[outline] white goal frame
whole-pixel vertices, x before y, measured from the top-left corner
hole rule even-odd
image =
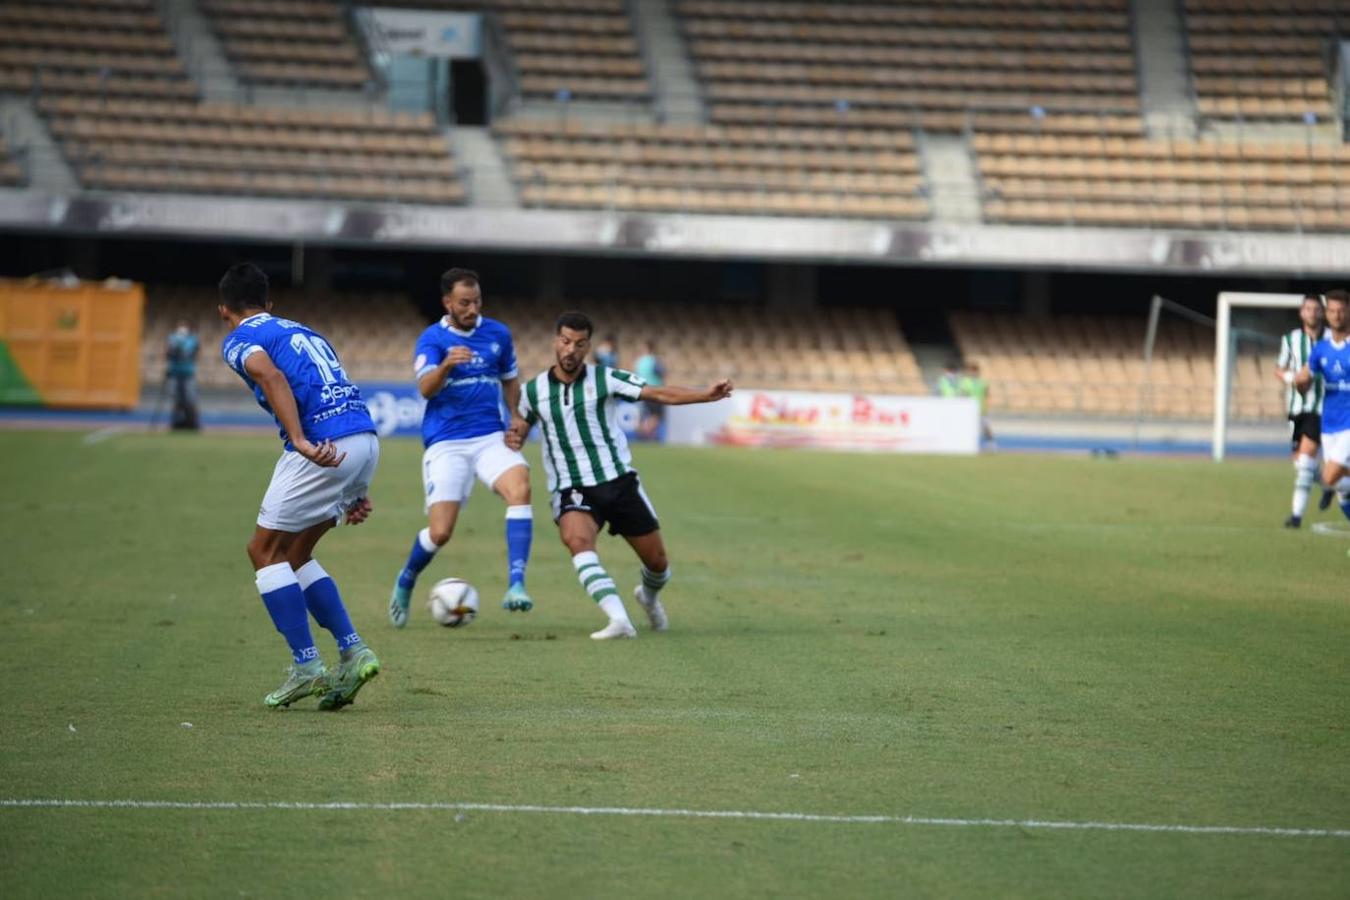
[[[1225,457],[1232,376],[1232,362],[1235,349],[1235,338],[1231,324],[1233,307],[1291,309],[1297,309],[1305,298],[1302,294],[1234,292],[1221,292],[1218,296],[1218,306],[1216,318],[1214,400],[1212,450],[1214,462],[1222,462]]]

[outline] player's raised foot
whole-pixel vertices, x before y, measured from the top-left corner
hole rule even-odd
[[[615,639],[631,639],[637,637],[637,633],[631,621],[616,619],[610,621],[606,627],[590,635],[591,639],[599,641]]]
[[[503,609],[510,611],[528,612],[533,608],[533,602],[522,583],[516,583],[509,587],[501,603]]]
[[[1299,529],[1301,526],[1301,518],[1297,516],[1291,515],[1284,521],[1284,527],[1288,529]]]
[[[356,695],[363,686],[379,674],[381,666],[379,660],[369,647],[362,645],[341,662],[336,672],[328,682],[328,691],[319,702],[319,708],[323,710],[336,710],[353,702]]]
[[[411,587],[405,587],[397,580],[391,594],[388,611],[389,620],[394,627],[399,628],[405,627],[407,623],[411,597]]]
[[[265,697],[264,702],[270,708],[287,707],[294,702],[322,692],[329,686],[326,669],[319,659],[304,664],[292,665],[288,672],[288,678],[284,683]]]
[[[644,610],[649,620],[652,630],[658,632],[663,632],[668,629],[669,623],[667,615],[658,597],[650,595],[645,586],[640,584],[636,588],[634,596],[637,602]]]
[[[1319,511],[1326,511],[1331,505],[1335,497],[1335,491],[1331,489],[1324,489],[1318,503],[1318,507]]]

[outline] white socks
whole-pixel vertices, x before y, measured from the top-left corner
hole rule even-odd
[[[598,556],[594,551],[585,551],[574,556],[573,561],[580,583],[590,596],[612,621],[630,621],[617,590],[616,584],[600,564]]]
[[[1305,514],[1311,489],[1316,480],[1317,472],[1317,462],[1315,457],[1301,454],[1295,458],[1294,464],[1295,472],[1295,485],[1292,498],[1292,512],[1293,516],[1300,518]]]

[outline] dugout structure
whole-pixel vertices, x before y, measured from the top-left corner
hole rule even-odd
[[[129,283],[30,280],[0,280],[0,404],[80,408],[131,409],[138,403],[141,385],[139,361],[144,312],[144,293],[142,285]]]

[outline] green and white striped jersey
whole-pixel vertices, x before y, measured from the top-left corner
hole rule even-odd
[[[531,425],[538,424],[542,431],[543,456],[550,492],[603,484],[626,474],[631,468],[631,456],[625,435],[616,420],[617,400],[638,400],[646,381],[626,370],[587,364],[578,379],[569,384],[559,381],[549,369],[527,382],[522,390],[518,413]]]
[[[1312,348],[1318,342],[1309,338],[1305,330],[1301,327],[1292,330],[1282,336],[1277,365],[1280,369],[1297,373],[1307,364]],[[1286,389],[1287,415],[1291,417],[1307,413],[1321,414],[1323,405],[1325,386],[1321,376],[1314,376],[1313,383],[1306,392],[1300,392],[1292,385]],[[1327,328],[1322,337],[1329,337],[1331,332]]]

